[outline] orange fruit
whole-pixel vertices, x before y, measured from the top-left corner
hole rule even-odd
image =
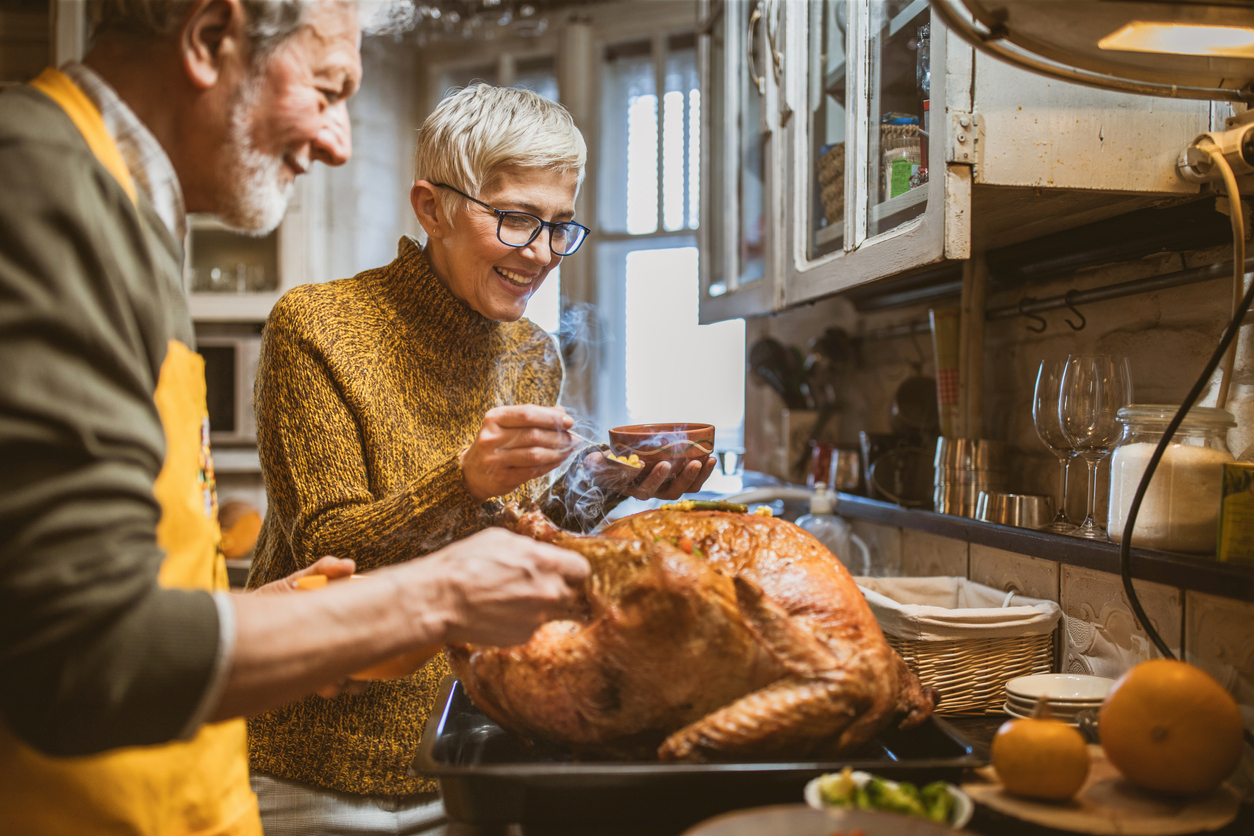
[[[1078,730],[1060,721],[1048,719],[1016,719],[1005,722],[997,731],[991,746],[992,762],[1005,789],[1013,794],[1052,800],[1062,800],[1072,797],[1083,785],[1089,770],[1089,754],[1083,737]]]
[[[262,524],[262,515],[252,506],[240,500],[231,500],[223,504],[219,510],[219,521],[221,532],[220,547],[226,559],[239,559],[248,555],[254,549]]]
[[[1107,757],[1128,780],[1146,789],[1180,795],[1202,794],[1214,789],[1233,772],[1241,759],[1243,722],[1236,702],[1220,684],[1199,668],[1183,662],[1159,659],[1138,664],[1117,680],[1103,702],[1099,718],[1099,732]]]

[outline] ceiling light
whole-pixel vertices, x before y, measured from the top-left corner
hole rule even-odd
[[[1246,27],[1169,23],[1137,20],[1128,24],[1097,42],[1101,49],[1122,51],[1247,58],[1254,57],[1254,29]]]
[[[996,56],[1023,69],[1066,81],[1107,89],[1165,97],[1254,103],[1254,2],[1250,0],[930,0],[934,13],[949,30],[982,51]]]

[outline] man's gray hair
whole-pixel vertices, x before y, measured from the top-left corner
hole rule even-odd
[[[195,0],[91,0],[93,32],[114,31],[155,38],[168,36],[179,30]],[[355,5],[354,0],[239,0],[247,17],[246,32],[254,57],[265,56],[287,38],[299,30],[308,12],[323,2],[349,2]]]
[[[497,87],[480,83],[450,93],[425,120],[419,132],[415,160],[415,179],[444,183],[474,196],[495,185],[495,177],[509,167],[546,169],[559,174],[576,173],[578,183],[582,183],[587,154],[585,140],[566,108],[526,89]],[[448,218],[466,201],[454,193],[440,190],[439,199]]]

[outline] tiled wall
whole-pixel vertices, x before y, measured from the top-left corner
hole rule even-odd
[[[1137,403],[1179,403],[1217,342],[1231,299],[1231,279],[1224,279],[1083,306],[1087,324],[1083,331],[1074,332],[1063,322],[1070,315],[1066,310],[1044,314],[1049,327],[1040,335],[1028,331],[1026,319],[1014,318],[987,322],[985,337],[983,436],[1012,444],[1011,487],[1021,493],[1057,494],[1059,467],[1037,437],[1032,423],[1031,406],[1036,371],[1042,359],[1061,359],[1073,352],[1115,353],[1130,357]],[[890,407],[897,386],[919,367],[930,376],[934,368],[930,336],[866,340],[862,345],[857,367],[841,380],[842,411],[829,425],[830,440],[856,446],[859,431],[888,432]],[[846,299],[833,298],[777,315],[746,320],[747,346],[767,334],[806,351],[809,339],[837,325],[853,335],[928,319],[926,305],[859,314]],[[1014,304],[1025,295],[1042,298],[1175,271],[1231,258],[1231,248],[1220,247],[1183,254],[1161,254],[1133,262],[1104,266],[1063,278],[1017,287],[990,287],[989,309]],[[746,387],[746,467],[770,471],[779,432],[781,401],[771,390],[750,381]],[[1230,406],[1241,424],[1228,438],[1234,455],[1254,446],[1254,323],[1242,329]],[[1077,460],[1071,466],[1069,512],[1082,518],[1086,500],[1087,474],[1083,463]],[[1096,502],[1099,519],[1104,520],[1108,490],[1107,463],[1100,467]],[[1217,212],[1216,223],[1228,223]]]
[[[1118,575],[1077,567],[917,531],[857,521],[853,529],[871,548],[873,569],[905,576],[962,576],[991,587],[1055,601],[1064,610],[1055,670],[1116,678],[1139,662],[1160,656],[1137,624]],[[1254,604],[1142,581],[1134,581],[1141,604],[1156,629],[1176,654],[1209,672],[1238,700],[1248,727],[1254,729]],[[1249,794],[1254,790],[1254,760],[1248,753],[1234,781]]]

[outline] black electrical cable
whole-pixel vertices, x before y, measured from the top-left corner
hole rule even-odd
[[[1151,457],[1135,493],[1127,515],[1120,548],[1120,566],[1123,585],[1133,612],[1148,636],[1164,658],[1175,660],[1175,655],[1155,629],[1140,603],[1132,582],[1131,563],[1132,538],[1138,513],[1154,473],[1175,433],[1199,397],[1230,346],[1238,334],[1247,313],[1254,302],[1254,282],[1251,283],[1212,356],[1166,428]],[[1242,729],[1247,745],[1254,746],[1254,736],[1249,729]]]

